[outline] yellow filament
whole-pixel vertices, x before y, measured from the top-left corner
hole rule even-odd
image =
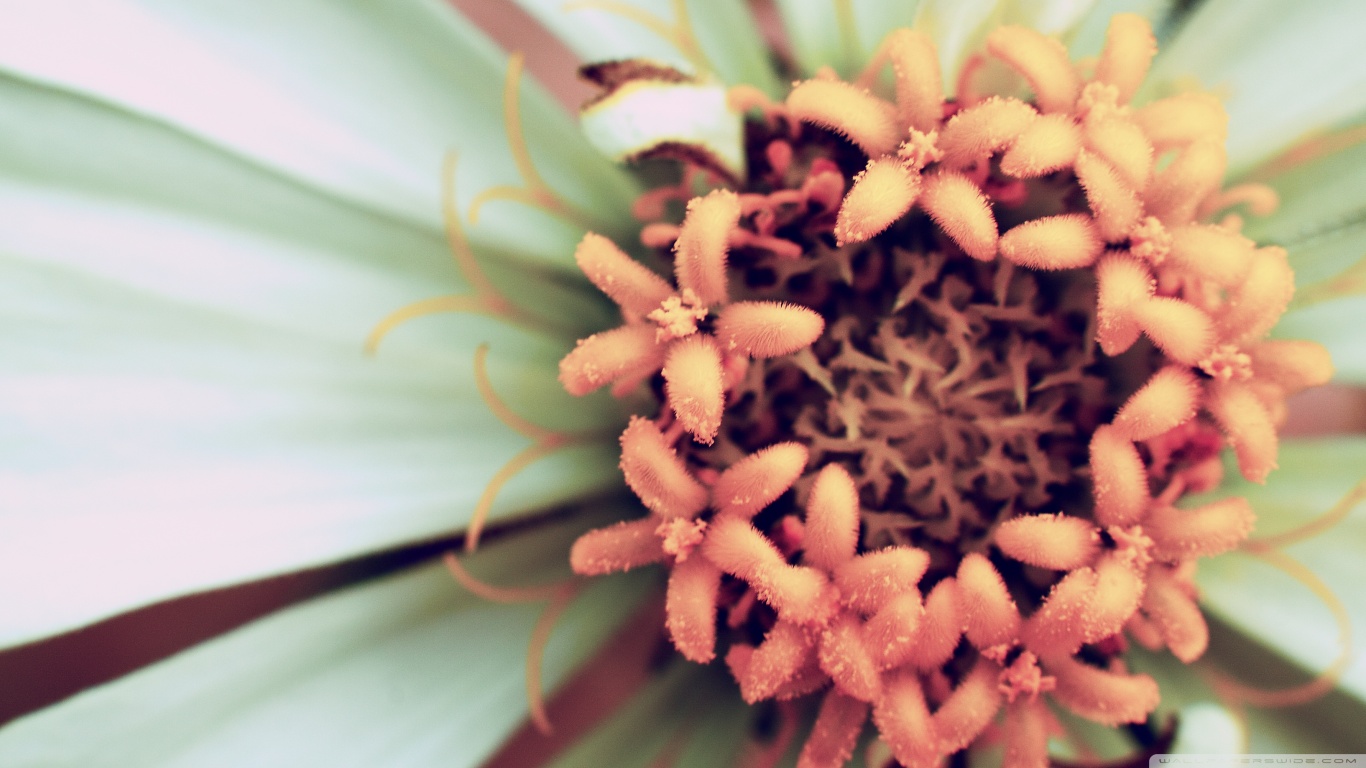
[[[1261,537],[1254,537],[1244,543],[1243,549],[1258,554],[1276,549],[1323,534],[1344,521],[1350,512],[1366,498],[1366,478],[1355,486],[1335,505],[1314,520],[1285,532]]]
[[[1211,670],[1206,672],[1211,685],[1219,693],[1235,702],[1266,708],[1297,706],[1313,701],[1331,691],[1353,659],[1353,648],[1351,619],[1341,599],[1307,567],[1282,552],[1268,547],[1243,545],[1248,552],[1274,566],[1305,586],[1321,601],[1333,616],[1338,628],[1339,655],[1330,665],[1311,680],[1301,685],[1275,690],[1262,689],[1243,684],[1222,673]]]
[[[364,350],[366,354],[374,354],[382,342],[393,330],[411,320],[430,315],[448,312],[480,312],[496,316],[506,308],[499,300],[481,296],[459,296],[451,295],[422,300],[398,309],[379,321],[364,341]]]
[[[1366,140],[1366,126],[1356,126],[1339,131],[1306,136],[1279,155],[1258,168],[1245,179],[1249,182],[1266,181],[1319,159],[1354,147]]]
[[[578,592],[578,586],[570,585],[559,588],[538,619],[533,629],[529,645],[526,664],[526,691],[531,721],[542,734],[549,735],[553,730],[546,710],[541,678],[544,651],[553,630],[560,617],[569,606]]]
[[[442,180],[442,216],[449,248],[456,267],[471,284],[473,296],[445,296],[422,300],[398,309],[380,321],[363,342],[366,354],[374,354],[387,335],[406,322],[420,317],[445,312],[475,312],[506,320],[531,329],[555,331],[554,327],[516,307],[495,288],[478,262],[461,222],[456,200],[455,179],[459,154],[450,151],[443,159]]]
[[[551,598],[573,583],[573,579],[551,584],[522,587],[506,587],[489,584],[478,579],[467,571],[454,552],[448,552],[443,556],[443,561],[455,580],[468,591],[485,600],[506,604],[533,602]]]
[[[1290,305],[1292,309],[1304,308],[1325,301],[1363,293],[1366,292],[1366,255],[1333,277],[1313,284],[1297,291]]]
[[[468,215],[472,225],[477,225],[480,209],[488,202],[498,199],[520,202],[587,227],[592,219],[585,212],[568,204],[545,182],[536,169],[526,143],[520,113],[520,102],[518,88],[524,67],[524,54],[518,50],[509,56],[503,91],[503,107],[504,127],[511,153],[523,183],[521,187],[502,185],[487,189],[478,194],[471,203]]]
[[[502,487],[513,477],[538,460],[565,446],[587,438],[588,434],[573,436],[536,425],[517,414],[494,390],[487,373],[486,361],[489,347],[483,343],[476,349],[474,361],[474,375],[480,394],[490,411],[508,427],[535,442],[514,456],[490,480],[479,500],[471,517],[466,535],[466,552],[475,550],[493,504]]]

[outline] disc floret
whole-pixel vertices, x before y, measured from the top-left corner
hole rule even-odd
[[[917,31],[893,31],[857,83],[824,77],[796,83],[782,104],[758,104],[752,89],[734,93],[730,103],[760,106],[764,120],[748,127],[749,177],[691,198],[680,225],[653,222],[641,238],[673,261],[672,283],[591,234],[575,255],[586,276],[622,308],[623,325],[584,340],[561,363],[561,381],[576,395],[609,385],[617,395],[645,386],[660,402],[657,414],[633,417],[621,437],[623,475],[649,514],[583,535],[571,553],[574,570],[590,576],[662,562],[669,570],[666,629],[681,655],[701,664],[722,658],[747,702],[822,696],[801,766],[843,765],[868,722],[903,766],[927,765],[969,746],[999,717],[1009,766],[1044,766],[1054,723],[1042,697],[1104,725],[1142,722],[1160,701],[1154,679],[1127,671],[1122,654],[1130,640],[1192,662],[1209,642],[1193,581],[1194,561],[1235,548],[1250,534],[1255,516],[1243,498],[1183,509],[1181,499],[1219,484],[1221,449],[1232,447],[1244,477],[1261,483],[1276,465],[1276,427],[1287,395],[1329,379],[1332,364],[1318,345],[1264,339],[1289,302],[1294,281],[1283,250],[1243,238],[1230,203],[1267,201],[1265,193],[1221,193],[1227,118],[1216,99],[1185,93],[1140,106],[1132,103],[1156,47],[1145,20],[1121,14],[1091,72],[1071,63],[1060,43],[1025,27],[1003,27],[988,35],[985,53],[1018,75],[1018,88],[981,96],[969,75],[946,100],[933,43]],[[888,64],[896,86],[890,100],[863,88]]]

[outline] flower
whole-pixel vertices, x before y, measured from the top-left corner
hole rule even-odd
[[[5,481],[16,515],[10,535],[9,642],[34,639],[164,597],[428,537],[464,525],[488,481],[525,443],[496,426],[465,367],[479,340],[490,342],[485,374],[538,446],[566,432],[598,433],[618,418],[610,403],[565,406],[549,373],[568,341],[612,324],[603,306],[571,281],[573,245],[589,227],[627,243],[633,180],[594,156],[535,91],[507,102],[483,83],[501,80],[499,56],[445,8],[431,3],[347,10],[299,0],[268,20],[234,7],[59,3],[25,11],[0,44],[10,97],[27,119],[11,122],[7,240],[18,298],[29,301],[9,400],[24,417],[24,472]],[[535,606],[496,607],[452,594],[430,569],[303,606],[24,720],[0,733],[0,755],[49,764],[192,762],[271,751],[261,760],[357,762],[479,760],[520,717],[521,639],[530,633]],[[1355,243],[1354,146],[1329,138],[1297,145],[1305,125],[1340,128],[1359,112],[1354,70],[1307,72],[1289,44],[1250,51],[1230,45],[1248,30],[1228,23],[1231,9],[1210,3],[1192,14],[1156,66],[1157,78],[1200,73],[1228,87],[1234,173],[1265,174],[1284,198],[1281,212],[1243,230],[1255,240],[1285,242],[1310,297],[1350,296]],[[721,78],[781,96],[740,7],[725,4],[659,29],[684,44],[670,50],[611,9],[525,3],[572,44],[609,57],[648,54],[685,68],[705,56]],[[678,670],[654,682],[607,733],[582,743],[604,765],[677,735],[705,746],[737,735],[735,709],[701,707],[696,718],[651,719],[714,686]],[[901,4],[842,4],[853,23],[823,23],[814,10],[782,4],[804,71],[832,61],[849,77],[885,30],[917,21]],[[585,439],[529,468],[492,509],[503,520],[612,487],[615,443]],[[438,239],[436,165],[452,137],[459,137],[458,190],[517,186],[508,196],[542,201],[549,189],[575,206],[548,216],[530,208],[484,202],[467,232],[481,271],[451,269]],[[1280,472],[1267,492],[1239,489],[1267,519],[1280,488],[1326,496],[1300,515],[1329,509],[1358,479],[1360,440],[1283,447]],[[651,580],[608,580],[572,604],[546,654],[545,677],[556,680],[617,624]],[[1230,572],[1205,581],[1207,601],[1231,624],[1316,669],[1326,653],[1313,606],[1283,633]],[[432,296],[434,283],[483,302],[510,296],[525,329],[466,315],[406,326],[371,360],[354,353],[374,318]],[[488,581],[541,580],[588,519],[579,517],[489,546],[465,565]],[[1232,16],[1347,50],[1350,10],[1316,5],[1282,21],[1283,9],[1238,9]],[[976,47],[980,16],[969,6],[928,3],[919,20],[951,67]],[[1333,343],[1342,380],[1360,380],[1348,325],[1330,320],[1360,306],[1349,297],[1302,311],[1298,335]],[[1049,6],[1025,22],[1092,41],[1110,12]],[[504,104],[516,103],[530,156],[502,152]],[[1360,675],[1336,669],[1350,712],[1361,705]],[[607,518],[633,517],[628,498],[595,503]],[[94,468],[79,490],[61,486],[77,461]],[[1318,538],[1321,552],[1325,580],[1344,555]],[[410,312],[472,304],[440,299]],[[89,738],[58,742],[80,722]],[[856,221],[839,236],[852,241],[866,233]],[[1210,362],[1211,370],[1237,364],[1236,353]]]

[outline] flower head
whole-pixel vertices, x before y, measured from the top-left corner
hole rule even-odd
[[[14,114],[0,122],[0,242],[11,311],[0,405],[15,450],[0,465],[1,641],[32,644],[0,655],[7,718],[99,680],[88,678],[55,694],[24,680],[107,654],[125,620],[199,627],[174,603],[139,614],[147,603],[402,546],[406,551],[327,572],[348,577],[426,558],[432,562],[301,605],[30,714],[0,730],[0,763],[22,765],[261,764],[481,764],[524,716],[569,738],[595,715],[540,697],[601,646],[581,675],[599,706],[641,689],[562,759],[592,766],[660,762],[838,765],[854,750],[870,765],[937,763],[946,754],[1022,765],[1162,749],[1287,751],[1353,742],[1366,709],[1350,626],[1363,618],[1347,537],[1356,535],[1362,440],[1282,441],[1288,394],[1326,378],[1365,381],[1353,319],[1360,313],[1360,72],[1351,0],[1287,6],[1258,0],[1146,5],[1154,28],[1101,2],[777,0],[784,34],[759,35],[746,4],[703,0],[517,0],[589,62],[582,73],[599,89],[578,130],[530,80],[540,43],[507,58],[445,1],[344,4],[48,0],[9,12],[0,28],[0,92]],[[1319,670],[1310,681],[1268,691],[1224,673],[1229,638],[1251,637],[1277,653],[1266,664]],[[432,537],[473,550],[433,562]],[[482,20],[513,5],[457,1]],[[1283,718],[1267,708],[1308,703],[1315,716]],[[1282,600],[1287,574],[1307,599]],[[539,763],[508,751],[491,765]]]

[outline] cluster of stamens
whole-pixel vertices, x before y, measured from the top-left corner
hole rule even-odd
[[[1329,378],[1332,364],[1317,344],[1264,339],[1289,303],[1294,281],[1283,250],[1243,238],[1234,204],[1266,209],[1264,188],[1222,189],[1226,114],[1216,100],[1196,93],[1130,106],[1156,48],[1146,21],[1122,14],[1089,73],[1072,63],[1059,43],[1027,28],[1000,27],[947,101],[934,45],[922,33],[892,32],[860,82],[869,83],[890,63],[896,88],[891,101],[827,73],[795,85],[781,105],[736,88],[731,102],[763,113],[749,129],[752,175],[737,186],[692,197],[681,223],[652,222],[641,236],[647,246],[671,248],[672,284],[596,234],[585,237],[575,256],[586,276],[621,308],[624,324],[584,340],[561,363],[561,381],[575,395],[608,386],[619,396],[646,386],[662,403],[654,418],[634,417],[621,436],[621,470],[649,515],[584,534],[570,555],[575,572],[592,576],[659,563],[668,567],[667,632],[681,655],[700,664],[722,657],[748,703],[823,695],[800,766],[843,766],[870,719],[886,749],[904,766],[929,765],[976,742],[1000,716],[1008,766],[1046,766],[1048,736],[1059,728],[1042,697],[1106,726],[1143,722],[1159,704],[1155,680],[1126,670],[1122,654],[1130,640],[1192,662],[1209,641],[1192,578],[1196,560],[1236,548],[1253,528],[1253,510],[1239,497],[1184,510],[1176,502],[1221,482],[1221,449],[1232,447],[1243,476],[1260,483],[1274,467],[1285,397]],[[1018,76],[1023,97],[974,95],[973,73],[993,59]],[[692,196],[690,172],[681,186],[658,191],[643,204]]]

